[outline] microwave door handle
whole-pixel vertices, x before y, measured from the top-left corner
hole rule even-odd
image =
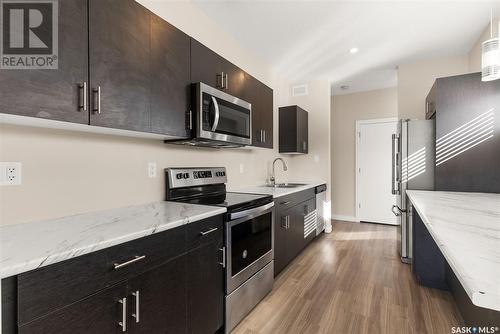
[[[213,96],[211,96],[212,101],[214,105],[215,111],[215,115],[214,122],[211,129],[212,132],[215,132],[218,126],[220,116],[220,112],[218,103],[215,97]]]

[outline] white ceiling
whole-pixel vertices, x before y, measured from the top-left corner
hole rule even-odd
[[[500,1],[471,0],[467,1],[332,1],[233,0],[192,0],[199,8],[231,34],[244,46],[291,80],[297,83],[308,80],[321,79],[331,79],[333,94],[389,87],[397,85],[397,65],[417,60],[466,54],[488,24],[490,10],[492,6],[496,15],[500,14]],[[353,47],[359,48],[359,52],[353,55],[348,52]],[[350,85],[348,92],[340,90],[341,85]]]

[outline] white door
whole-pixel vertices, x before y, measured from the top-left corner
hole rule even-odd
[[[397,121],[394,119],[382,119],[380,120],[358,121],[356,124],[357,146],[356,144],[357,158],[356,184],[357,188],[356,194],[357,206],[356,211],[358,220],[362,221],[369,222],[397,225],[397,220],[395,216],[391,211],[392,205],[396,204],[396,196],[391,193],[392,163],[392,134],[397,133]]]

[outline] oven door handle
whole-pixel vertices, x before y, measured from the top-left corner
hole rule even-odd
[[[233,220],[249,216],[255,216],[273,207],[274,206],[274,202],[272,202],[265,205],[255,208],[233,213],[230,214],[230,220]]]
[[[214,122],[211,129],[212,132],[215,132],[218,126],[220,116],[220,112],[218,103],[215,97],[213,96],[211,96],[212,101],[214,105],[215,111],[215,115]]]

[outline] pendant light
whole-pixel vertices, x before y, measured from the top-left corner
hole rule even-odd
[[[482,81],[491,81],[495,80],[500,79],[500,42],[499,37],[493,38],[493,11],[491,8],[490,25],[490,39],[483,42],[482,45]],[[499,34],[500,32],[500,22],[499,24]]]

